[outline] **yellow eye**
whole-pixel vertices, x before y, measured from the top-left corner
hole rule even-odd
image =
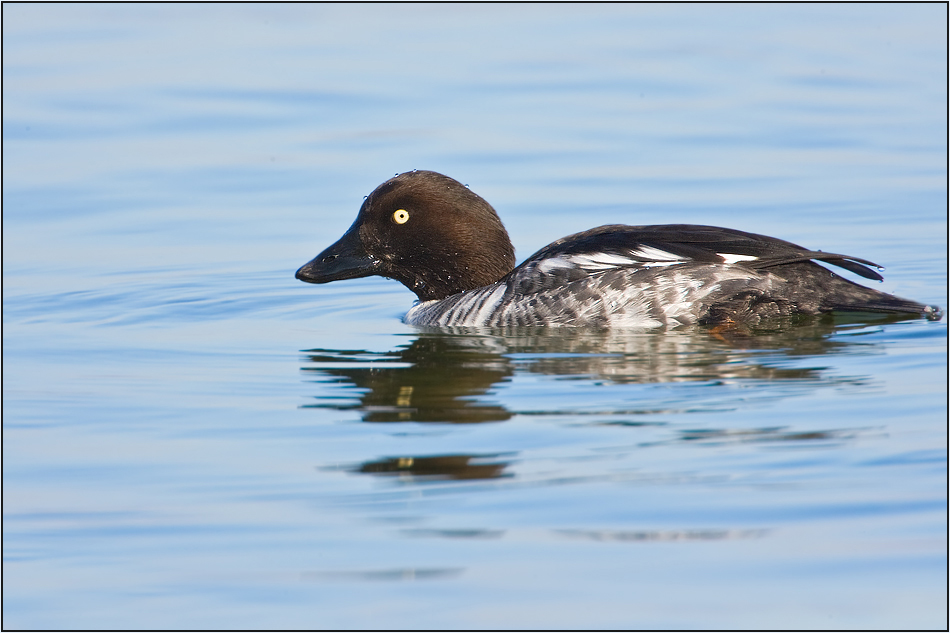
[[[394,212],[393,216],[393,221],[400,225],[406,223],[409,219],[409,213],[404,209],[399,209]]]

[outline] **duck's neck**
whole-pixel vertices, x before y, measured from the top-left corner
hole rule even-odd
[[[469,253],[443,254],[425,261],[416,261],[407,267],[400,267],[400,271],[394,272],[393,277],[414,292],[421,301],[438,300],[460,293],[487,286],[500,280],[514,268],[514,252],[506,235],[507,250],[495,250],[493,255],[489,256],[485,253]]]

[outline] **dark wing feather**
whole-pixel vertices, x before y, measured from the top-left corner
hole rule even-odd
[[[740,320],[789,313],[813,314],[837,310],[894,312],[923,315],[936,321],[943,317],[940,309],[889,295],[857,284],[833,273],[813,260],[844,268],[868,279],[880,280],[881,276],[869,267],[878,267],[870,261],[840,254],[809,250],[783,240],[719,227],[686,225],[636,226],[609,225],[563,238],[538,251],[499,282],[506,285],[505,300],[520,296],[528,313],[541,309],[540,297],[527,296],[550,290],[576,292],[575,299],[588,300],[586,281],[593,275],[601,275],[594,286],[600,294],[623,290],[635,275],[639,281],[664,278],[663,267],[670,266],[688,277],[694,267],[699,277],[708,280],[719,272],[734,275],[741,269],[748,271],[748,284],[733,277],[732,291],[722,286],[723,295],[711,304],[697,305],[697,310],[709,310],[700,321],[713,323],[717,317]],[[776,296],[765,293],[752,282],[763,277],[754,271],[775,271],[779,288]],[[654,295],[648,302],[664,303]]]
[[[545,247],[527,259],[522,266],[536,264],[545,259],[558,257],[563,258],[591,253],[601,253],[633,259],[631,266],[647,266],[664,260],[652,260],[642,252],[644,248],[665,253],[698,263],[723,263],[722,253],[757,258],[737,264],[754,269],[764,269],[802,261],[817,260],[846,269],[864,278],[881,281],[883,276],[868,267],[881,268],[871,261],[840,254],[809,250],[795,244],[775,238],[726,228],[698,225],[665,225],[643,226],[607,225],[563,238]]]

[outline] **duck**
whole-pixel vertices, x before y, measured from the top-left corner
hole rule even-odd
[[[296,279],[315,284],[378,275],[398,281],[414,292],[418,300],[405,315],[404,322],[412,326],[465,327],[562,326],[604,328],[648,328],[698,325],[755,327],[776,318],[844,311],[895,313],[933,320],[942,319],[942,309],[874,290],[841,277],[821,264],[835,266],[867,279],[881,281],[879,266],[865,259],[805,248],[784,240],[728,228],[682,224],[635,226],[619,224],[602,226],[559,239],[536,252],[516,267],[514,248],[498,214],[490,204],[459,181],[434,171],[414,170],[393,176],[367,195],[354,222],[341,238],[296,271]]]

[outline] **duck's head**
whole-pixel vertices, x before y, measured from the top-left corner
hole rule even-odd
[[[341,238],[296,272],[296,278],[309,283],[319,283],[377,275],[398,280],[415,293],[420,300],[438,299],[493,283],[512,270],[515,262],[514,251],[506,231],[493,208],[482,198],[454,179],[432,171],[414,171],[398,175],[379,186],[366,198],[354,223]]]

